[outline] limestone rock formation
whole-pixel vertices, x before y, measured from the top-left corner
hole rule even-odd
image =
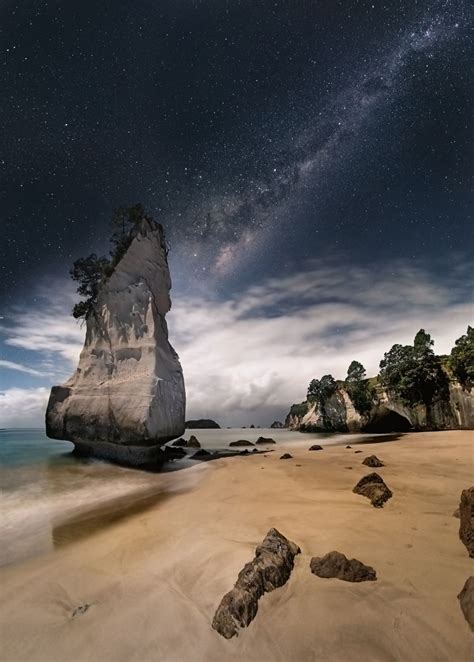
[[[472,631],[474,632],[474,576],[470,576],[466,581],[461,591],[458,596],[457,596],[460,602],[460,606],[465,618],[469,625]]]
[[[371,500],[371,504],[375,507],[382,507],[385,502],[392,497],[392,493],[383,480],[377,473],[374,472],[367,475],[362,478],[353,489],[354,493],[365,496]]]
[[[259,600],[264,594],[284,585],[288,580],[293,569],[295,556],[300,553],[300,548],[272,527],[267,534],[263,541],[256,549],[254,559],[245,565],[239,574],[233,589],[225,595],[217,609],[211,626],[224,637],[228,639],[238,635],[240,628],[247,627],[257,614]]]
[[[363,464],[372,468],[376,468],[383,467],[384,463],[376,456],[372,455],[365,458],[362,463]]]
[[[86,338],[77,369],[68,382],[52,388],[46,414],[46,429],[48,437],[73,441],[77,451],[129,464],[158,463],[163,457],[162,444],[184,432],[185,392],[182,369],[177,355],[169,342],[165,317],[171,306],[169,292],[171,284],[164,238],[162,227],[145,217],[137,227],[130,245],[110,276],[100,284],[96,307],[86,318]]]
[[[463,490],[461,494],[459,510],[460,518],[460,523],[459,536],[468,551],[470,557],[474,557],[474,519],[473,515],[474,511],[474,487]]]
[[[310,562],[311,572],[316,575],[322,578],[337,578],[346,581],[353,582],[372,581],[376,580],[376,571],[371,567],[365,565],[357,559],[349,559],[343,554],[336,551],[331,551],[323,557],[313,557]]]
[[[292,405],[285,421],[285,428],[301,431],[378,432],[404,432],[412,430],[474,429],[474,389],[463,388],[459,383],[451,379],[449,383],[449,392],[446,399],[435,400],[429,408],[424,405],[409,407],[405,405],[379,387],[376,390],[376,397],[370,412],[363,416],[357,412],[348,393],[339,382],[335,393],[322,405],[317,401],[306,401],[299,404]]]

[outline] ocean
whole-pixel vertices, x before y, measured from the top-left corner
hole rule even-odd
[[[110,519],[111,513],[129,516],[133,504],[135,509],[149,506],[165,495],[191,487],[194,482],[201,479],[209,464],[187,458],[169,463],[165,472],[151,473],[122,467],[93,459],[76,458],[71,453],[73,446],[70,442],[47,439],[43,429],[0,429],[0,506],[2,514],[0,525],[0,566],[16,562],[52,550],[93,527],[100,528],[101,516]],[[260,436],[274,438],[277,443],[273,448],[275,452],[297,448],[308,448],[313,443],[326,445],[363,442],[373,437],[364,434],[352,435],[316,433],[301,433],[275,429],[215,429],[211,430],[187,430],[185,436],[195,435],[203,447],[210,450],[229,450],[229,442],[244,438],[253,442]],[[189,454],[195,453],[195,449],[189,449]]]

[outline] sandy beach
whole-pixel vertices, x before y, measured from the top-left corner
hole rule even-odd
[[[53,530],[54,551],[1,569],[0,660],[38,662],[127,661],[293,661],[465,662],[474,658],[474,636],[461,612],[457,596],[468,576],[474,574],[474,564],[458,537],[459,521],[453,516],[462,489],[474,484],[473,432],[467,431],[407,434],[391,442],[328,447],[318,452],[291,448],[292,460],[280,460],[284,445],[267,454],[217,460],[197,467],[201,477],[182,490],[156,497],[149,491],[133,503],[115,502],[76,517]],[[227,641],[210,628],[213,615],[223,595],[232,588],[238,573],[272,526],[302,547],[288,584],[262,597],[256,618],[237,638]],[[376,568],[378,581],[356,584],[313,576],[308,568],[311,557],[322,555],[334,549]],[[394,493],[383,509],[373,508],[368,500],[351,492],[358,479],[372,470],[362,465],[362,458],[374,453],[387,465],[377,470]],[[82,605],[89,605],[83,613],[72,613]]]

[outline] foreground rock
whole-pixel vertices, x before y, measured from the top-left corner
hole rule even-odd
[[[321,445],[315,444],[309,448],[310,451],[314,451],[323,450],[323,447]]]
[[[471,487],[462,491],[460,501],[459,511],[460,523],[459,535],[461,540],[467,549],[470,557],[474,557],[474,520],[473,516],[474,510],[474,487]]]
[[[460,606],[465,618],[469,625],[471,629],[474,633],[474,576],[470,576],[466,581],[463,588],[457,597],[460,602]]]
[[[86,338],[76,371],[67,383],[52,388],[46,414],[46,432],[50,438],[74,441],[76,453],[96,456],[134,466],[160,463],[166,455],[159,448],[166,442],[181,435],[184,431],[185,391],[182,371],[177,354],[170,345],[165,317],[171,306],[169,292],[171,285],[163,227],[144,217],[137,227],[130,245],[110,276],[100,284],[96,305],[86,320]]]
[[[198,451],[191,456],[191,459],[210,459],[211,455],[212,454],[208,451],[204,449],[200,448]]]
[[[255,443],[258,445],[260,445],[267,444],[265,445],[272,444],[276,444],[275,440],[274,440],[271,438],[259,437]]]
[[[337,578],[346,581],[353,582],[372,581],[376,580],[376,571],[371,567],[365,565],[357,559],[349,559],[343,554],[336,551],[331,551],[323,557],[313,557],[310,562],[311,572],[316,575],[322,578]]]
[[[371,502],[374,507],[382,507],[385,502],[392,497],[392,493],[383,480],[378,474],[374,472],[363,477],[353,489],[354,493],[364,496],[370,499]]]
[[[383,467],[384,463],[378,458],[374,455],[372,455],[365,458],[362,463],[363,464],[372,468],[376,468]]]
[[[251,442],[247,440],[239,440],[231,442],[230,442],[229,446],[232,447],[240,447],[249,446],[253,446],[255,445]]]
[[[212,419],[198,419],[194,420],[190,420],[185,422],[185,429],[220,429],[220,425]]]
[[[187,440],[181,437],[181,438],[178,439],[172,442],[171,446],[176,447],[186,447],[188,442],[187,441]]]
[[[201,445],[197,438],[193,435],[191,435],[186,445],[187,447],[192,448],[199,448],[202,446]]]
[[[213,629],[227,639],[239,634],[240,628],[247,627],[257,614],[259,600],[265,592],[269,592],[285,584],[288,580],[293,569],[295,556],[300,553],[300,548],[272,527],[262,542],[256,549],[254,559],[245,565],[239,574],[233,589],[224,596],[215,614],[212,624]]]
[[[284,453],[280,458],[282,460],[288,459],[292,459],[294,457],[290,454],[288,453]]]

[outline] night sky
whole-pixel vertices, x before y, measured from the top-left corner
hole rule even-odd
[[[112,209],[139,201],[163,224],[171,246],[172,301],[178,312],[170,317],[170,340],[189,366],[208,327],[194,316],[205,309],[207,318],[215,313],[221,324],[235,328],[247,317],[251,326],[239,328],[239,335],[253,333],[251,323],[286,321],[286,327],[316,311],[314,334],[287,338],[290,359],[307,347],[313,355],[306,374],[295,374],[304,395],[306,377],[318,372],[318,350],[322,356],[335,347],[328,339],[335,333],[361,353],[373,344],[369,336],[351,336],[355,326],[367,320],[347,322],[348,309],[320,328],[320,316],[314,308],[341,301],[342,292],[353,292],[345,306],[365,306],[375,283],[383,284],[382,292],[400,292],[388,327],[404,336],[429,319],[450,343],[469,321],[468,257],[472,248],[470,178],[472,160],[471,24],[468,1],[287,0],[286,2],[203,0],[3,1],[0,6],[1,105],[0,395],[11,398],[14,390],[43,395],[59,374],[67,376],[75,365],[67,351],[54,347],[52,338],[30,321],[54,309],[54,318],[67,320],[70,285],[66,282],[71,261],[93,251],[106,254]],[[244,365],[253,352],[243,347],[238,360],[250,390],[227,404],[236,411],[253,411],[263,388],[268,414],[283,416],[283,398],[293,396],[293,389],[272,400],[275,382],[286,380],[295,367],[269,355],[267,368],[259,364],[253,377]],[[193,378],[207,369],[200,364],[189,368],[191,395],[205,388]],[[195,414],[215,413],[215,403],[197,397]],[[414,289],[427,285],[423,297],[409,302],[410,282]],[[68,332],[77,344],[82,336],[80,329],[55,333],[64,341]],[[242,302],[261,298],[261,307],[245,309]],[[227,370],[216,357],[215,374],[221,377]],[[236,387],[231,378],[223,381],[222,392]]]

